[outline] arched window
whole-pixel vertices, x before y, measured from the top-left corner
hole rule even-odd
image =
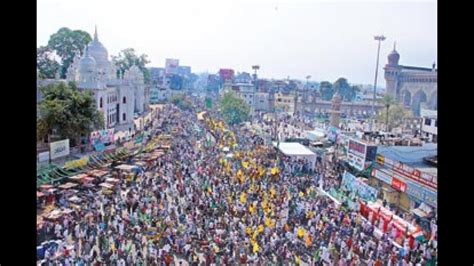
[[[101,109],[103,106],[103,99],[101,96],[99,106]]]
[[[123,121],[127,120],[126,119],[126,114],[124,112],[122,116],[123,117]]]
[[[123,104],[126,104],[126,97],[123,97]]]

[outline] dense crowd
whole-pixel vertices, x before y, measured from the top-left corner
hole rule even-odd
[[[282,157],[277,163],[274,150],[264,146],[255,146],[251,141],[250,133],[236,126],[228,128],[214,115],[210,115],[203,121],[198,121],[194,113],[167,106],[161,116],[163,120],[162,131],[168,134],[173,128],[177,133],[173,137],[171,148],[153,164],[145,166],[129,179],[121,175],[120,171],[109,170],[120,181],[111,194],[89,191],[80,209],[57,221],[46,221],[38,231],[38,242],[43,243],[52,240],[60,240],[57,246],[45,250],[45,266],[57,262],[66,265],[172,265],[176,258],[191,265],[235,265],[239,264],[266,265],[308,264],[313,265],[436,265],[436,242],[419,244],[412,250],[406,245],[396,249],[387,233],[380,240],[373,235],[374,226],[368,223],[358,212],[344,210],[318,191],[340,186],[340,176],[337,172],[337,166],[319,164],[313,171],[306,162]],[[69,206],[67,200],[59,196],[56,206]]]

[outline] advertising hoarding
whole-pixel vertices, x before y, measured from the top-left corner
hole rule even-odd
[[[52,160],[69,155],[70,154],[69,139],[59,141],[50,143],[50,156]]]
[[[165,73],[168,74],[177,74],[177,72],[179,64],[179,59],[166,59],[165,66]]]
[[[230,80],[234,78],[234,70],[232,69],[220,69],[219,71],[219,75],[222,80]]]
[[[364,143],[359,142],[352,139],[349,139],[348,145],[347,156],[347,157],[349,164],[358,170],[363,170],[365,162],[366,146]]]

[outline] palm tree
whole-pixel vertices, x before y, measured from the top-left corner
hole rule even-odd
[[[390,106],[391,106],[397,103],[397,102],[394,97],[387,93],[383,96],[383,98],[378,101],[386,107],[386,114],[385,118],[386,130],[388,132],[389,123],[388,125],[389,110]]]

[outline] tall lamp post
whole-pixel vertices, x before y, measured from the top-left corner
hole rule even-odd
[[[370,131],[374,130],[373,129],[374,120],[375,112],[376,92],[377,80],[378,72],[379,58],[380,48],[381,42],[385,40],[386,38],[385,36],[381,35],[376,35],[378,36],[374,36],[374,40],[378,41],[377,57],[376,62],[375,76],[374,83],[373,101],[372,104],[372,117],[370,125]]]

